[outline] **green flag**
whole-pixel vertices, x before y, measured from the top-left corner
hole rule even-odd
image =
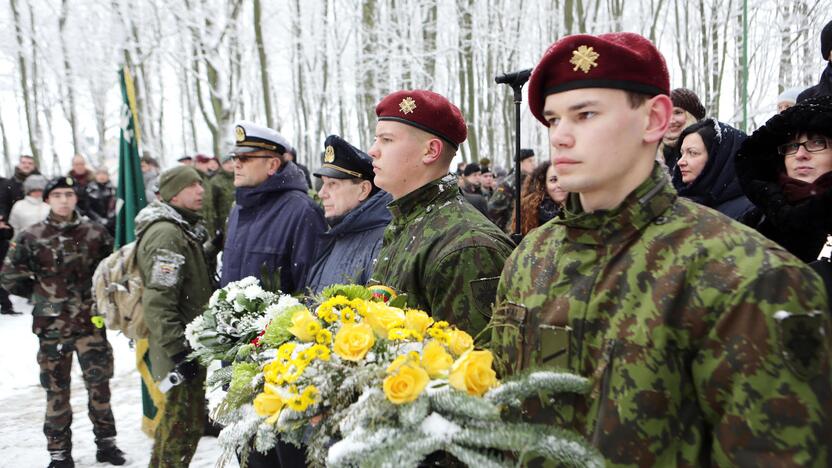
[[[134,220],[136,215],[147,203],[143,178],[141,170],[139,153],[140,133],[137,115],[135,93],[132,78],[128,69],[125,67],[119,72],[123,101],[121,116],[120,148],[119,153],[117,197],[117,209],[115,247],[117,248],[135,240],[135,227]]]
[[[116,232],[115,243],[116,249],[135,240],[135,218],[138,213],[147,203],[139,153],[140,135],[134,85],[129,69],[125,66],[119,73],[123,102],[121,117],[120,145],[118,171]],[[139,339],[136,344],[136,363],[141,379],[142,407],[142,429],[148,436],[152,437],[161,416],[164,405],[164,397],[156,387],[150,367],[147,339]]]

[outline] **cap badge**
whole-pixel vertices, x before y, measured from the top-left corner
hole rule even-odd
[[[334,147],[330,145],[326,147],[324,158],[324,162],[327,163],[333,163],[335,159],[335,156]]]
[[[74,185],[74,181],[72,178],[68,177],[65,179],[65,183],[70,187]]]
[[[408,96],[400,102],[399,106],[400,110],[403,114],[413,113],[415,108],[417,107],[414,99]]]
[[[245,141],[246,137],[246,133],[243,127],[241,126],[237,126],[236,129],[236,140],[237,142],[241,142]]]
[[[598,65],[596,61],[599,57],[599,54],[593,50],[593,47],[589,47],[582,45],[572,52],[573,56],[569,62],[574,65],[573,71],[577,71],[579,69],[586,74],[589,72],[592,67],[597,67]]]

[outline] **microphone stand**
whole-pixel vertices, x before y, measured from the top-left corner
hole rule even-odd
[[[521,136],[520,130],[521,122],[522,87],[529,79],[532,69],[525,69],[495,77],[496,84],[506,84],[512,87],[515,107],[515,201],[514,205],[515,215],[514,231],[510,236],[515,245],[519,245],[523,237],[521,230],[521,192],[522,176],[520,166]]]

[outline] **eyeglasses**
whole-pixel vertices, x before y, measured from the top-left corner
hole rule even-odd
[[[271,159],[276,156],[262,155],[249,155],[245,154],[231,153],[228,157],[234,162],[238,161],[243,164],[247,163],[250,159]]]
[[[788,143],[777,146],[777,150],[780,155],[787,156],[796,154],[802,145],[807,151],[812,153],[822,151],[828,147],[828,141],[824,138],[813,138],[815,139],[810,139],[803,142],[795,143]]]

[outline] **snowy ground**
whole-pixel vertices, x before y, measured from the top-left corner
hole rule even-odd
[[[45,391],[40,387],[36,360],[37,339],[31,332],[31,308],[22,298],[11,296],[16,309],[25,314],[17,316],[0,315],[0,455],[0,468],[16,468],[45,467],[50,462],[42,429],[45,407]],[[111,381],[112,403],[118,434],[117,441],[120,448],[126,452],[128,460],[127,467],[147,467],[153,442],[140,430],[141,408],[140,378],[135,366],[134,351],[128,347],[128,339],[114,333],[107,334],[114,350],[115,374]],[[77,467],[103,467],[112,465],[96,463],[95,458],[95,446],[91,423],[87,416],[87,397],[79,367],[75,358],[72,376],[71,399],[74,415],[72,426],[73,436],[73,456]],[[213,467],[221,452],[215,438],[203,437],[190,467]]]

